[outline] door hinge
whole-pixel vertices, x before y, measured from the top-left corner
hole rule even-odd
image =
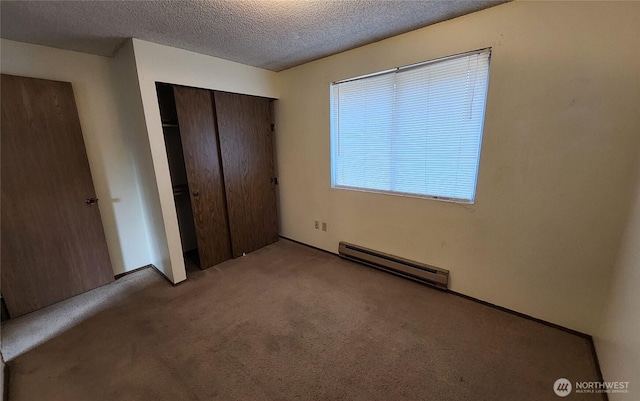
[[[278,185],[278,178],[276,177],[272,177],[270,181],[272,183],[276,185]]]
[[[274,132],[275,130],[275,124],[271,124],[271,132]]]

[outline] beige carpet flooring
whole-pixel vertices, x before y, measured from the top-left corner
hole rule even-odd
[[[153,269],[139,271],[101,288],[3,324],[2,347],[10,368],[9,401],[86,400],[442,400],[506,400],[559,401],[551,387],[560,376],[573,381],[598,381],[589,341],[584,338],[453,295],[437,290],[282,239],[276,244],[210,269],[191,273],[188,281],[173,288]],[[572,394],[564,400],[602,400],[601,394]],[[76,312],[84,304],[95,305],[86,312]]]

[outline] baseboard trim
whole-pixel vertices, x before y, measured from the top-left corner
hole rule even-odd
[[[281,238],[298,244],[317,250],[332,255],[339,256],[337,252],[333,252],[310,245],[303,242],[298,241],[281,235],[278,236]]]
[[[154,265],[152,264],[148,265],[150,266],[162,277],[173,286],[175,286],[175,284],[161,271]]]
[[[162,277],[170,284],[174,287],[175,287],[184,283],[188,280],[186,279],[177,283],[175,283],[171,280],[160,270],[154,265],[152,264],[148,265],[152,268]]]
[[[115,280],[117,280],[128,275],[135,273],[139,271],[144,270],[150,268],[154,270],[174,287],[179,285],[187,281],[188,280],[184,280],[178,283],[174,283],[161,271],[154,265],[152,264],[148,264],[148,265],[129,271],[119,274],[115,276]]]
[[[491,303],[468,295],[464,294],[448,289],[447,292],[460,297],[503,311],[526,319],[531,320],[562,331],[590,340],[592,340],[591,336],[587,334],[553,323],[528,315],[514,310]]]
[[[153,267],[152,263],[147,265],[122,273],[118,274],[114,276],[115,280],[117,280],[128,275],[132,274],[145,269]]]

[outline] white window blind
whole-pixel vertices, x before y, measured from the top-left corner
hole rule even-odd
[[[378,74],[332,83],[331,118],[332,168],[332,187],[423,196],[472,203],[475,195],[488,81],[490,48],[396,69]]]

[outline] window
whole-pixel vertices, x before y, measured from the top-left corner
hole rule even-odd
[[[332,187],[417,196],[470,203],[474,201],[478,171],[488,80],[490,49],[476,51],[398,68],[392,70],[337,82],[331,84],[331,117]]]

